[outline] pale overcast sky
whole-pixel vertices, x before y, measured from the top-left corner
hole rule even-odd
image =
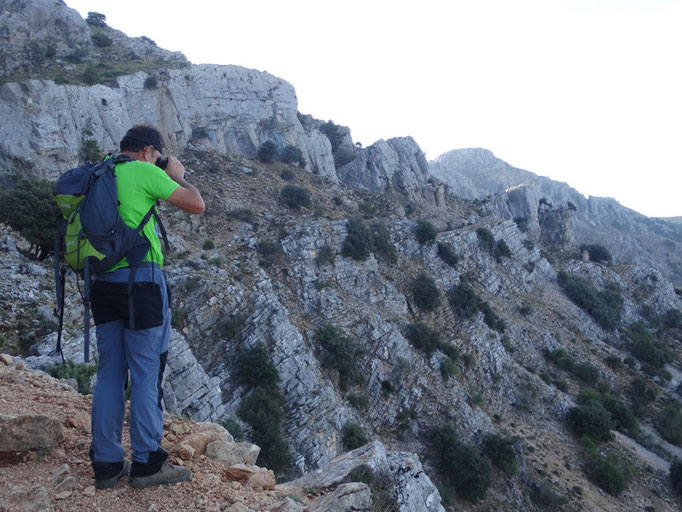
[[[366,146],[381,138],[412,135],[430,160],[454,148],[485,147],[512,165],[570,184],[584,194],[614,197],[624,205],[650,216],[682,216],[682,157],[682,0],[455,0],[387,1],[261,0],[216,2],[212,0],[65,0],[85,17],[90,10],[105,14],[109,25],[131,36],[147,35],[163,48],[182,51],[192,63],[234,64],[269,72],[290,82],[296,88],[300,112],[351,127],[353,138]]]

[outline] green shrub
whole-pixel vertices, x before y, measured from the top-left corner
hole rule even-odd
[[[286,472],[292,466],[293,460],[289,448],[281,437],[281,423],[283,416],[283,397],[277,392],[261,387],[255,387],[242,401],[237,411],[238,417],[247,423],[251,428],[251,441],[262,449],[258,458],[258,465],[268,467],[277,475]]]
[[[267,268],[274,266],[279,266],[283,264],[285,259],[285,254],[281,245],[279,242],[267,240],[261,240],[257,246],[257,251],[260,257],[259,263],[262,267]]]
[[[86,66],[86,67],[80,77],[83,82],[88,85],[95,85],[101,81],[101,77],[97,67],[91,63]]]
[[[327,324],[317,331],[317,339],[319,346],[321,362],[322,366],[337,371],[339,376],[339,386],[342,391],[347,391],[351,383],[358,383],[362,381],[362,377],[359,370],[359,366],[361,355],[361,351],[357,344],[350,338],[342,333],[339,329],[329,324]]]
[[[528,217],[517,217],[513,219],[517,226],[520,231],[524,233],[528,231]]]
[[[441,339],[439,333],[425,324],[420,322],[409,324],[406,329],[406,338],[412,346],[426,353],[427,357],[430,357],[432,353],[439,349],[441,346]]]
[[[586,384],[593,386],[596,384],[599,377],[599,371],[595,366],[588,362],[583,362],[575,365],[573,369],[573,374]]]
[[[652,387],[648,386],[645,380],[639,377],[636,377],[631,380],[628,392],[631,403],[631,409],[634,414],[639,417],[643,415],[647,405],[654,401],[656,398],[656,392]]]
[[[281,178],[285,181],[292,181],[295,177],[294,173],[289,169],[284,169],[279,174]]]
[[[277,147],[273,141],[269,140],[261,144],[257,152],[257,156],[260,161],[267,163],[272,163],[275,159],[277,155]]]
[[[281,191],[280,196],[286,205],[294,209],[298,209],[301,207],[309,208],[312,204],[309,190],[305,188],[293,184],[289,184],[284,186]]]
[[[659,420],[658,429],[662,437],[669,442],[678,446],[682,446],[682,413],[677,406],[672,403],[668,403],[662,409]]]
[[[612,263],[612,257],[608,250],[604,246],[597,244],[582,244],[579,249],[581,253],[584,251],[588,251],[591,261],[599,262],[604,263]]]
[[[18,182],[14,189],[0,190],[0,221],[7,224],[20,233],[30,244],[30,257],[43,261],[53,249],[56,235],[56,219],[61,215],[53,196],[54,182],[42,180],[25,179]]]
[[[417,240],[420,244],[424,244],[433,242],[436,238],[437,232],[436,228],[430,222],[426,220],[418,220],[416,224],[415,231],[415,235]]]
[[[482,301],[475,291],[467,281],[461,278],[459,283],[450,290],[449,297],[450,304],[461,317],[466,318],[470,318],[479,312]]]
[[[540,481],[538,482],[532,482],[530,495],[532,502],[544,510],[560,510],[562,506],[568,503],[568,498],[557,491],[547,482]]]
[[[628,333],[630,340],[628,347],[629,351],[636,357],[642,361],[658,369],[662,368],[665,364],[673,361],[673,355],[655,335],[649,331],[642,322],[638,322],[631,327]]]
[[[480,247],[483,251],[488,253],[492,255],[495,250],[495,241],[493,236],[491,232],[486,228],[478,228],[476,232],[478,237]]]
[[[615,369],[619,369],[621,368],[623,364],[621,360],[618,356],[612,354],[605,357],[604,361],[610,368]]]
[[[359,261],[364,261],[368,259],[372,248],[372,237],[371,233],[359,216],[354,216],[347,219],[347,224],[348,234],[343,244],[341,252],[342,256],[349,257]]]
[[[532,251],[535,247],[535,246],[534,242],[528,239],[525,239],[522,244],[528,251]]]
[[[107,27],[106,20],[106,16],[103,14],[98,12],[90,11],[87,16],[86,23],[92,26],[99,27]]]
[[[358,208],[362,214],[365,219],[369,219],[377,214],[377,208],[372,204],[366,201],[362,201],[358,206]]]
[[[410,290],[412,294],[415,305],[423,311],[431,312],[437,309],[441,303],[440,292],[434,280],[422,272],[410,285]]]
[[[305,168],[306,162],[300,149],[293,145],[288,145],[284,147],[282,152],[281,159],[284,163],[296,164],[301,168]]]
[[[218,330],[218,334],[222,337],[228,340],[236,340],[240,335],[244,327],[245,321],[246,319],[244,315],[237,314],[222,321],[219,325]]]
[[[480,311],[484,312],[484,322],[492,329],[502,333],[506,330],[506,324],[503,319],[500,318],[493,309],[487,302],[481,300],[479,306]]]
[[[114,43],[111,38],[105,34],[101,32],[96,32],[92,34],[91,39],[94,45],[101,48],[110,46]]]
[[[159,84],[158,78],[154,75],[150,75],[145,78],[143,85],[144,90],[154,90],[158,88],[158,82]]]
[[[395,264],[397,261],[397,252],[394,245],[391,243],[388,229],[382,223],[376,222],[370,226],[373,251],[378,260],[390,264]]]
[[[255,347],[240,352],[237,358],[235,372],[235,376],[239,384],[249,389],[253,389],[260,386],[268,390],[276,390],[280,380],[278,372],[270,357],[268,350],[262,343],[258,343]]]
[[[560,368],[567,371],[572,372],[574,369],[576,364],[574,359],[563,349],[556,349],[548,353],[548,358],[556,365]]]
[[[97,366],[95,365],[81,363],[77,364],[69,360],[62,364],[60,364],[47,368],[46,372],[52,376],[52,377],[60,379],[75,379],[78,384],[78,392],[84,395],[90,394],[90,382],[93,376],[97,371]]]
[[[514,441],[511,439],[503,437],[497,434],[492,433],[485,436],[482,447],[483,452],[493,464],[509,476],[516,474],[518,470],[518,462],[516,452],[513,445]]]
[[[105,156],[103,151],[99,147],[97,141],[90,139],[84,141],[81,147],[80,152],[80,157],[82,161],[87,162],[98,162],[102,160]]]
[[[345,450],[353,450],[367,444],[369,440],[364,430],[358,423],[348,422],[344,426],[342,432],[342,441]]]
[[[451,267],[456,268],[459,259],[451,247],[447,244],[443,242],[439,242],[437,245],[438,249],[438,255],[443,261],[445,263]]]
[[[675,459],[670,468],[669,477],[671,484],[673,488],[678,494],[682,495],[682,463],[679,459]]]
[[[212,240],[208,239],[206,240],[205,240],[202,246],[202,249],[205,250],[210,250],[215,248],[214,242]]]
[[[331,120],[320,127],[320,131],[329,139],[332,149],[332,154],[335,166],[338,169],[353,160],[355,156],[354,150],[341,146],[344,137],[341,131],[341,127],[337,125]]]
[[[227,215],[232,218],[244,222],[246,222],[252,225],[256,223],[257,219],[253,211],[249,209],[244,208],[232,210],[227,212]]]
[[[603,407],[611,414],[614,426],[616,430],[626,433],[636,433],[638,430],[638,422],[635,416],[629,407],[622,401],[607,393],[602,400]]]
[[[672,308],[667,311],[661,316],[661,321],[663,325],[666,329],[682,329],[682,312],[677,309]]]
[[[627,485],[625,473],[621,467],[614,461],[602,456],[596,456],[588,465],[588,478],[598,485],[603,490],[615,496],[620,495],[625,489]]]
[[[495,251],[496,258],[499,260],[503,257],[511,257],[512,253],[506,242],[501,239],[496,242]]]
[[[221,424],[233,437],[235,442],[242,442],[246,440],[245,435],[241,425],[238,421],[232,418],[229,418],[221,422]]]
[[[186,320],[188,316],[189,312],[183,308],[174,308],[171,313],[171,324],[174,329],[178,330],[182,330],[185,326]]]
[[[607,289],[599,291],[593,287],[584,279],[578,276],[571,275],[561,271],[558,275],[558,281],[565,294],[578,306],[592,316],[598,325],[607,330],[615,330],[620,323],[621,316],[620,312],[623,302],[622,297],[619,292],[613,289]]]
[[[483,498],[491,483],[491,476],[492,472],[490,463],[486,457],[482,456],[474,446],[460,442],[456,433],[455,427],[451,425],[446,425],[435,430],[431,437],[433,455],[442,478],[449,484],[453,486],[460,497],[469,501],[475,502]]]
[[[329,244],[325,244],[318,252],[316,259],[317,264],[321,266],[333,263],[335,258],[335,253]]]
[[[579,437],[586,435],[597,441],[606,441],[612,439],[611,428],[612,430],[612,420],[611,415],[608,411],[604,409],[600,402],[595,400],[590,400],[586,404],[571,408],[568,412],[567,417],[568,424],[575,434]]]
[[[446,381],[453,377],[457,375],[457,367],[455,363],[451,358],[446,355],[442,358],[440,370],[441,374],[444,381]]]

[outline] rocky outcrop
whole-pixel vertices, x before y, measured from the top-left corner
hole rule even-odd
[[[382,443],[376,441],[367,445],[342,455],[334,459],[313,472],[307,474],[289,483],[291,486],[325,488],[337,486],[355,469],[365,466],[374,471],[388,473],[396,483],[396,499],[399,506],[399,512],[410,512],[414,511],[431,512],[439,512],[444,511],[439,493],[435,486],[424,472],[416,454],[396,452],[387,452]]]
[[[424,154],[412,137],[405,137],[379,141],[366,148],[362,149],[352,161],[339,169],[338,173],[340,181],[354,187],[376,193],[400,193],[413,200],[418,199],[423,200],[430,190],[428,165]],[[431,195],[431,202],[435,202],[435,197]]]
[[[51,416],[32,414],[15,416],[0,416],[0,452],[20,452],[32,450],[48,450],[59,444],[64,439],[63,428],[59,420]]]

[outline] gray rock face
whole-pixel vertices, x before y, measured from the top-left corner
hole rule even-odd
[[[307,509],[310,512],[345,512],[349,511],[366,512],[370,512],[372,503],[370,490],[366,484],[362,483],[349,483],[340,485],[332,492],[314,500],[310,504]]]
[[[537,211],[540,199],[544,198],[558,208],[573,205],[576,209],[572,225],[575,236],[575,243],[597,243],[606,246],[617,262],[655,267],[676,284],[682,284],[679,262],[670,259],[668,255],[682,244],[682,226],[673,222],[646,217],[621,205],[614,199],[591,196],[587,198],[566,184],[514,167],[495,157],[490,151],[482,149],[463,149],[451,151],[440,156],[429,164],[431,174],[449,185],[453,194],[470,199],[480,199],[490,195],[502,195],[503,199],[493,197],[487,207],[487,212],[499,214],[505,218],[522,218],[524,213],[530,213],[529,226],[536,229],[532,212]],[[516,188],[520,185],[528,185],[521,188]]]
[[[90,87],[58,85],[51,81],[30,80],[22,83],[10,83],[0,86],[0,117],[5,120],[0,129],[0,173],[15,171],[18,161],[35,176],[53,178],[65,169],[77,165],[81,148],[85,140],[95,140],[104,151],[115,151],[126,130],[136,123],[150,123],[159,127],[168,141],[171,154],[183,151],[190,142],[218,150],[254,157],[260,145],[267,140],[273,140],[280,150],[290,143],[302,150],[309,170],[318,174],[334,177],[335,173],[328,139],[318,132],[305,133],[297,117],[297,102],[293,86],[269,74],[234,66],[201,65],[179,70],[170,70],[159,75],[160,86],[154,90],[145,89],[144,84],[147,75],[141,72],[131,76],[116,79],[113,86],[97,85]]]
[[[352,470],[361,466],[366,466],[375,471],[389,472],[395,480],[399,512],[426,512],[445,511],[440,504],[441,499],[437,489],[423,470],[418,458],[415,454],[398,452],[387,452],[382,443],[376,441],[367,445],[342,455],[316,470],[290,482],[290,485],[301,487],[319,487],[323,488],[332,487],[342,482]]]
[[[379,141],[366,148],[361,150],[356,158],[338,170],[339,180],[349,185],[376,193],[399,192],[411,199],[423,199],[423,189],[428,187],[429,176],[428,165],[423,152],[411,137],[405,137]]]

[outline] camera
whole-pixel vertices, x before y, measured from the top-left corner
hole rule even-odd
[[[164,170],[168,164],[168,158],[162,157],[160,157],[156,160],[155,165],[158,167]]]

